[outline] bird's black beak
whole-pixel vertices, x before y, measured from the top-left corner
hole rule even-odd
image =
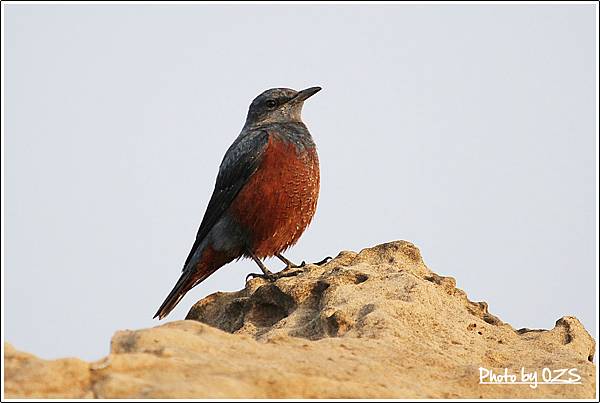
[[[296,96],[291,100],[294,102],[302,102],[304,101],[318,92],[323,88],[319,87],[311,87],[306,89],[305,89],[298,92]]]

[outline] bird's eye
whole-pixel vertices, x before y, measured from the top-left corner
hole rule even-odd
[[[266,106],[270,108],[274,108],[276,105],[276,101],[271,99],[266,101]]]

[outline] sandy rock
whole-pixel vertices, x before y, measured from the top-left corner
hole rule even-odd
[[[37,358],[33,355],[17,351],[11,344],[5,342],[4,347],[5,381],[4,390],[6,398],[76,398],[93,397],[90,388],[91,384],[89,364],[79,359],[69,358],[50,361]]]
[[[210,295],[193,306],[185,321],[175,321],[150,329],[117,332],[112,340],[110,355],[94,364],[72,359],[45,361],[5,346],[5,397],[206,398],[477,398],[593,398],[595,394],[594,340],[575,317],[562,317],[551,330],[514,329],[490,313],[485,302],[470,302],[453,278],[439,276],[425,267],[417,247],[407,242],[398,240],[358,252],[343,252],[325,266],[308,265],[301,275],[269,283],[261,279],[250,280],[242,291]],[[479,384],[480,367],[502,374],[505,368],[520,376],[521,367],[542,377],[543,371],[576,368],[582,384],[542,385],[495,385]]]

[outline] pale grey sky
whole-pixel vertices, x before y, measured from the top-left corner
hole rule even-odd
[[[108,353],[110,337],[117,329],[149,327],[160,323],[150,319],[178,277],[211,194],[220,159],[242,127],[249,102],[264,89],[281,86],[299,89],[318,84],[325,89],[307,102],[303,116],[319,148],[322,173],[321,195],[315,221],[288,256],[295,261],[315,261],[343,250],[356,250],[401,238],[416,243],[432,271],[455,278],[473,301],[487,300],[491,312],[516,327],[551,328],[562,315],[576,315],[592,334],[596,334],[595,289],[597,270],[595,263],[595,110],[595,11],[593,5],[511,6],[91,6],[38,6],[5,6],[5,338],[18,348],[49,358],[73,355],[93,360]],[[226,266],[188,294],[167,320],[182,319],[195,301],[215,291],[242,289],[246,274],[258,268],[247,260]],[[281,263],[268,261],[277,270]]]

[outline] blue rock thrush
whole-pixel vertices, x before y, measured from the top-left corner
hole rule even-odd
[[[155,315],[161,319],[168,315],[185,294],[221,267],[235,259],[242,257],[252,258],[260,268],[263,274],[250,274],[272,281],[278,278],[296,275],[300,271],[287,269],[303,267],[294,264],[281,254],[296,243],[311,221],[315,212],[319,191],[320,178],[319,163],[315,144],[307,128],[301,120],[301,112],[304,101],[319,91],[321,87],[313,87],[300,91],[284,88],[269,89],[254,99],[250,106],[245,124],[240,134],[229,148],[221,163],[213,193],[191,250],[185,262],[182,275]],[[271,273],[260,260],[274,255],[286,264],[286,269],[278,273]],[[327,258],[316,264],[322,264],[331,258]]]

